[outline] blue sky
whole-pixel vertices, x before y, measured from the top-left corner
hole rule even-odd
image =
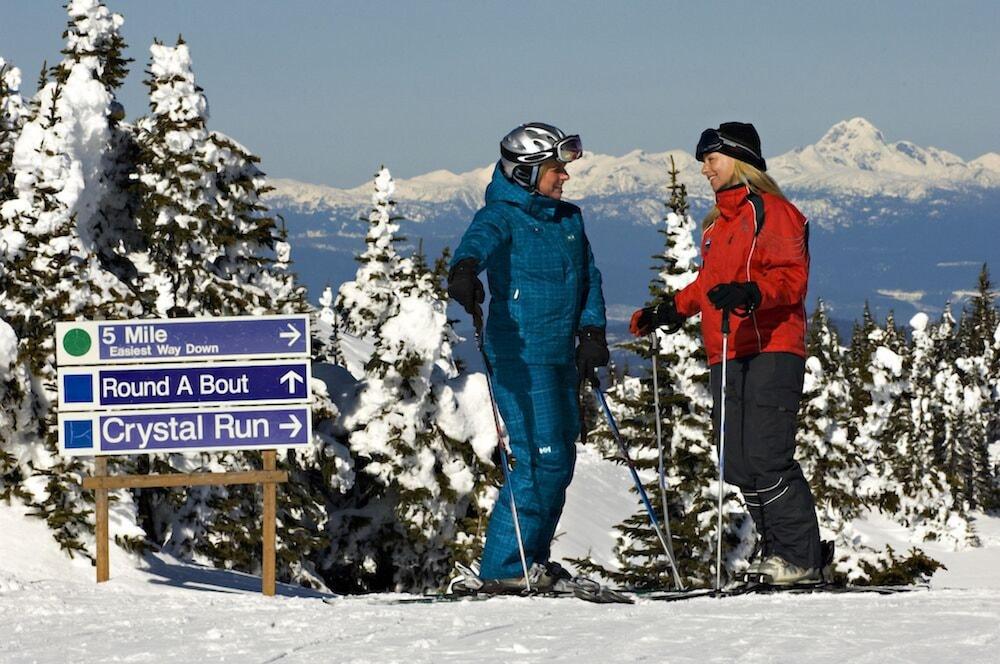
[[[353,186],[366,182],[381,162],[401,178],[440,168],[461,172],[495,160],[499,137],[520,122],[539,119],[582,134],[586,149],[609,154],[682,148],[691,151],[702,128],[732,119],[755,122],[762,134],[765,157],[816,141],[833,123],[860,114],[875,123],[891,141],[904,139],[949,150],[967,159],[1000,149],[1000,1],[881,2],[528,2],[508,1],[343,2],[312,0],[107,0],[112,10],[123,14],[133,71],[119,95],[131,120],[147,111],[143,74],[154,35],[171,44],[180,32],[192,49],[196,76],[211,102],[211,128],[228,133],[261,155],[268,174],[337,186]],[[43,60],[58,61],[66,18],[59,0],[4,0],[0,15],[0,54],[23,70],[27,92],[32,90]]]

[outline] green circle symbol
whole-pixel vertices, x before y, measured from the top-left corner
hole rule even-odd
[[[68,331],[64,336],[63,341],[63,345],[66,352],[75,357],[83,356],[89,351],[92,345],[92,341],[90,335],[84,330],[79,328],[75,328]]]

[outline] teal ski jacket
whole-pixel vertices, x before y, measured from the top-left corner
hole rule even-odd
[[[506,178],[498,164],[486,192],[486,205],[477,212],[455,252],[452,265],[466,258],[475,258],[479,271],[486,269],[491,297],[483,347],[491,360],[518,360],[530,364],[569,364],[574,361],[575,335],[580,328],[591,326],[605,328],[606,320],[601,275],[595,264],[579,208],[574,205],[529,192]]]

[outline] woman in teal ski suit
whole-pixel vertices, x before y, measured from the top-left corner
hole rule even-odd
[[[514,129],[501,141],[501,157],[486,192],[486,205],[478,211],[457,248],[449,276],[449,294],[473,316],[477,329],[481,326],[483,287],[476,274],[486,269],[491,295],[483,349],[492,367],[496,402],[508,431],[511,450],[516,460],[509,479],[516,505],[527,565],[536,585],[544,588],[546,577],[565,573],[549,561],[551,541],[562,510],[575,463],[575,442],[579,432],[578,392],[581,379],[592,377],[597,366],[607,365],[606,320],[601,278],[585,234],[580,208],[561,201],[563,183],[569,178],[564,165],[582,155],[579,138],[542,123],[531,123]],[[523,572],[510,504],[510,493],[506,484],[501,490],[488,526],[479,578],[522,583]]]

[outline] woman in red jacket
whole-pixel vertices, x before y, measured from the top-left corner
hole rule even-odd
[[[820,581],[822,564],[818,525],[811,491],[794,456],[797,415],[804,377],[806,320],[805,306],[809,267],[807,219],[787,200],[766,170],[758,134],[751,124],[729,122],[703,132],[695,156],[704,164],[701,171],[715,192],[716,204],[704,220],[701,244],[702,266],[696,280],[655,307],[638,310],[632,317],[631,332],[640,337],[663,325],[671,333],[680,328],[686,318],[700,312],[702,333],[710,363],[715,425],[719,429],[719,396],[722,374],[722,312],[731,314],[728,342],[724,466],[725,480],[739,487],[761,538],[762,554],[748,572],[777,585]]]

